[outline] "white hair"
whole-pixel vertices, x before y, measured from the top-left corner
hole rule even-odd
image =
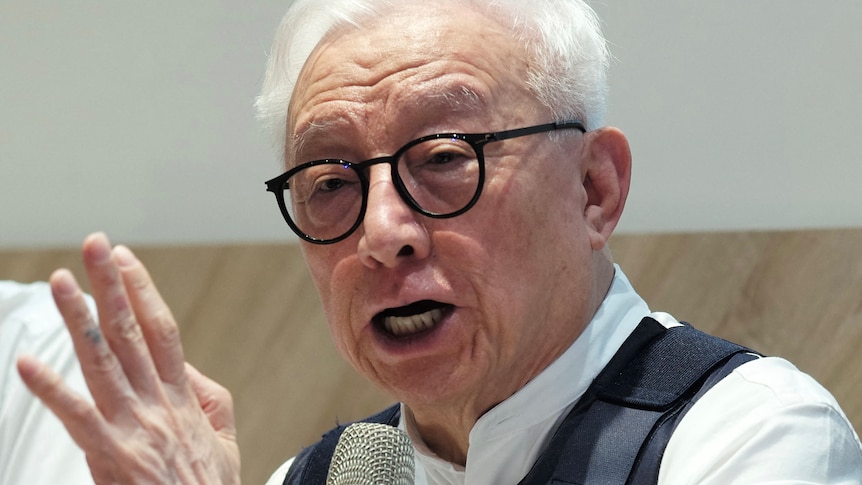
[[[602,126],[606,107],[607,85],[607,70],[610,57],[598,18],[590,6],[583,0],[461,0],[460,6],[470,6],[511,27],[513,35],[532,58],[526,82],[540,103],[548,107],[557,119],[580,119],[590,130]],[[362,28],[363,23],[383,15],[394,5],[407,3],[412,0],[296,0],[285,15],[277,31],[268,63],[261,93],[255,103],[259,119],[274,138],[274,145],[283,160],[286,138],[288,108],[300,71],[313,50],[324,37],[338,29],[346,27]]]

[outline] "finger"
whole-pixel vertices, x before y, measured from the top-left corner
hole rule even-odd
[[[171,384],[182,385],[186,383],[185,361],[178,328],[169,308],[162,298],[145,267],[126,246],[116,246],[113,251],[125,288],[149,349],[152,360],[162,381]]]
[[[67,326],[84,376],[97,407],[108,416],[113,416],[123,405],[123,397],[130,395],[131,389],[119,361],[109,347],[102,334],[100,328],[93,318],[83,294],[73,275],[67,270],[61,269],[54,272],[49,279],[53,297],[57,307]]]
[[[200,405],[214,430],[223,437],[235,440],[236,434],[232,397],[227,389],[202,374],[190,364],[186,363],[185,366],[188,377]]]
[[[131,386],[141,394],[153,396],[157,391],[158,377],[149,351],[126,292],[125,286],[113,258],[109,241],[103,233],[95,233],[86,239],[83,246],[84,265],[91,284],[93,295],[97,305],[101,329],[111,349],[119,361]]]
[[[90,402],[72,390],[63,382],[62,377],[30,355],[23,355],[18,358],[17,365],[18,371],[23,381],[33,394],[41,400],[60,420],[66,428],[75,443],[85,451],[97,449],[103,441],[106,431],[106,423],[101,415]]]

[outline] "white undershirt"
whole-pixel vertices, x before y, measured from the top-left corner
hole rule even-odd
[[[661,464],[659,485],[753,483],[805,483],[862,484],[862,445],[840,408],[831,395],[811,378],[780,358],[760,358],[742,365],[719,383],[692,407],[671,438]],[[424,445],[413,424],[409,410],[402,405],[402,418],[399,427],[407,431],[415,445],[416,485],[491,485],[516,484],[529,470],[563,418],[649,310],[618,267],[608,295],[584,332],[565,353],[517,393],[482,416],[471,431],[466,467],[454,465],[438,458]],[[282,484],[291,459],[273,474],[267,485]],[[678,323],[666,313],[652,313],[653,317],[669,328]]]
[[[36,356],[63,377],[66,384],[81,395],[90,396],[76,358],[71,339],[51,296],[49,285],[43,282],[25,284],[9,281],[0,281],[0,485],[94,484],[84,454],[72,440],[58,418],[27,389],[17,372],[16,361],[18,355],[25,352]],[[93,300],[87,295],[88,305],[94,310]]]

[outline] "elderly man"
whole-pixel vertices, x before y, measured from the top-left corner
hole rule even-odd
[[[415,448],[416,483],[697,483],[764,482],[860,483],[862,456],[859,440],[832,396],[781,358],[763,358],[734,345],[703,335],[663,313],[652,313],[612,260],[606,244],[623,210],[629,186],[630,152],[622,132],[602,125],[608,53],[594,14],[582,1],[486,1],[297,0],[278,33],[258,108],[278,138],[288,172],[267,182],[289,226],[303,239],[302,250],[319,291],[336,347],[358,372],[402,403],[371,418],[406,430]],[[239,465],[227,392],[184,365],[175,326],[142,266],[124,246],[112,249],[103,235],[93,235],[84,242],[84,258],[99,310],[101,333],[85,309],[76,282],[62,269],[52,277],[55,298],[70,328],[95,400],[95,408],[74,395],[34,359],[22,358],[18,367],[29,386],[58,414],[86,453],[98,483],[236,482]],[[328,466],[334,440],[326,437],[275,472],[270,483],[315,483]]]

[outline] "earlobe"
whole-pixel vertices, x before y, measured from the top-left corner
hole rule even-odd
[[[593,251],[603,249],[620,219],[629,190],[631,174],[631,154],[627,140],[622,132],[615,128],[606,127],[586,133],[585,155],[582,159],[582,180],[587,197],[584,215]]]

